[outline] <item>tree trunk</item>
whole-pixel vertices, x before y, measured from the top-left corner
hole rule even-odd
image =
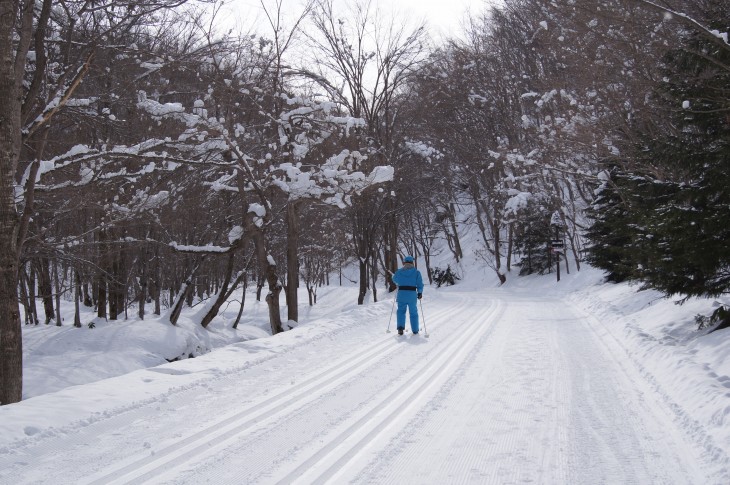
[[[159,316],[161,313],[161,289],[159,285],[160,279],[156,278],[152,286],[152,292],[154,303],[154,314]]]
[[[392,280],[392,275],[398,268],[398,234],[397,217],[394,211],[386,224],[385,233],[385,244],[384,259],[386,279],[388,286],[388,291],[391,292],[395,291],[397,287]]]
[[[280,309],[279,297],[282,289],[277,272],[277,267],[273,260],[268,253],[264,233],[257,228],[253,230],[253,238],[259,267],[263,274],[264,281],[268,284],[268,292],[265,299],[268,306],[270,326],[273,335],[283,332]],[[249,224],[248,227],[252,229],[253,224]]]
[[[82,298],[81,291],[81,286],[82,284],[80,274],[78,270],[75,270],[75,280],[74,301],[75,309],[74,318],[74,322],[73,326],[79,328],[81,327],[80,310],[80,306]]]
[[[62,326],[62,319],[60,311],[60,304],[61,290],[58,264],[54,263],[52,271],[53,272],[53,276],[55,292],[54,296],[55,298],[55,314],[56,326]]]
[[[454,254],[457,264],[463,257],[463,253],[461,248],[460,241],[457,230],[457,226],[455,218],[455,208],[453,203],[451,203],[449,208],[448,215],[452,231],[451,237],[453,238],[454,248]]]
[[[139,284],[138,307],[138,316],[140,320],[144,320],[145,312],[145,307],[148,291],[148,263],[145,250],[142,255],[141,266],[141,271]]]
[[[0,100],[0,182],[0,401],[2,405],[18,402],[22,399],[22,346],[21,323],[17,291],[20,250],[18,243],[19,219],[14,200],[14,180],[21,147],[21,112],[22,92],[15,76],[13,40],[14,30],[20,4],[17,0],[0,2]],[[28,2],[28,15],[34,3]]]
[[[92,295],[93,291],[89,291],[89,284],[84,277],[82,288],[83,298],[83,305],[90,308],[94,306]]]
[[[214,302],[201,320],[201,324],[203,328],[206,328],[218,314],[220,308],[226,300],[228,295],[228,288],[231,278],[233,270],[235,255],[235,251],[230,252],[224,280],[216,296]]]
[[[511,270],[511,265],[513,249],[513,238],[514,240],[513,227],[514,227],[513,223],[509,223],[508,244],[506,257],[507,271],[510,272]]]
[[[193,305],[195,294],[195,283],[199,284],[200,283],[195,280],[191,280],[190,284],[188,286],[185,300],[184,300],[188,307],[192,307]]]
[[[112,259],[111,264],[108,269],[109,279],[108,288],[109,316],[109,320],[117,320],[118,316],[121,312],[121,308],[119,305],[119,278],[121,277],[118,256],[115,250],[115,254],[111,255]]]
[[[48,324],[54,319],[55,315],[53,300],[53,289],[51,279],[51,272],[49,268],[49,260],[46,258],[40,258],[38,265],[38,277],[40,297],[42,298],[43,302],[45,317],[45,324]]]
[[[475,213],[476,219],[480,233],[486,249],[490,252],[492,252],[492,249],[489,240],[485,223],[483,219],[482,210],[483,210],[481,201],[479,199],[479,193],[477,188],[472,188],[472,196],[474,200],[475,206]]]
[[[376,250],[371,253],[370,259],[371,287],[373,302],[377,302],[377,279],[378,275]]]
[[[269,292],[265,298],[269,311],[270,326],[274,335],[284,331],[281,320],[279,296],[282,289],[281,285],[276,285],[272,288],[270,285]]]
[[[300,202],[294,201],[290,201],[287,207],[287,284],[286,289],[287,295],[286,299],[288,305],[287,309],[288,316],[288,320],[298,322],[298,293],[297,293],[299,282],[298,253],[298,245],[301,228],[300,220],[299,216]]]
[[[263,275],[259,274],[257,276],[257,285],[256,296],[256,300],[260,302],[261,300],[262,289],[263,289],[265,281]]]
[[[433,280],[433,274],[431,266],[431,262],[430,251],[424,249],[424,261],[425,263],[427,276],[429,285],[432,284]]]
[[[571,236],[569,240],[571,245],[571,250],[573,254],[575,263],[576,263],[576,270],[580,272],[580,260],[579,251],[577,247],[576,246],[576,238]]]
[[[180,292],[178,296],[171,305],[171,309],[170,313],[169,320],[172,325],[176,325],[182,310],[183,305],[186,299],[188,294],[191,290],[191,285],[186,281],[182,286]]]
[[[245,288],[244,290],[240,307],[236,318],[232,327],[233,329],[237,329],[238,326],[243,313],[245,297]]]
[[[236,329],[238,327],[244,308],[246,293],[248,282],[248,273],[247,269],[244,273],[242,281],[242,296],[239,310],[235,321],[233,325],[233,329]]]
[[[9,152],[5,138],[9,129],[2,127],[0,137],[0,192],[0,404],[8,404],[18,402],[22,399],[22,343],[20,314],[17,296],[18,280],[18,263],[17,250],[15,242],[17,221],[13,200],[12,177],[5,177],[8,170],[7,156]],[[4,117],[5,108],[0,108],[0,118]],[[0,83],[0,97],[4,87]],[[4,16],[0,8],[0,19]],[[6,42],[11,43],[9,37]]]
[[[161,277],[160,258],[158,245],[155,245],[154,266],[154,278],[153,278],[150,290],[154,303],[154,314],[159,316],[161,313],[161,295],[162,291],[161,284],[162,279]]]
[[[38,325],[39,323],[38,312],[36,302],[36,275],[34,266],[32,264],[28,264],[30,271],[28,285],[28,294],[30,311],[33,324]]]
[[[27,282],[28,284],[28,278],[24,267],[21,265],[19,272],[19,288],[21,293],[20,296],[20,301],[24,308],[24,322],[27,326],[32,323],[29,300],[28,289]]]
[[[97,317],[107,319],[107,289],[106,258],[107,260],[106,235],[103,229],[98,232],[97,240],[99,244],[99,266],[97,270],[97,286],[96,290],[97,298]]]
[[[490,226],[493,233],[494,241],[494,250],[495,268],[500,284],[504,284],[506,281],[506,276],[502,270],[501,253],[501,240],[500,227],[497,210],[495,208],[495,217],[489,221]]]
[[[358,257],[359,263],[359,284],[358,305],[363,305],[367,291],[368,278],[367,265],[367,259],[363,256]]]
[[[172,303],[171,301],[169,316],[169,320],[172,325],[176,325],[182,310],[183,305],[186,300],[188,294],[192,292],[192,282],[199,267],[205,259],[205,254],[198,263],[196,263],[183,284],[178,295]]]
[[[129,280],[127,276],[126,252],[119,249],[118,253],[118,269],[117,267],[118,274],[115,287],[116,290],[117,306],[120,310],[120,313],[124,311],[124,320],[128,319],[127,311],[128,303],[128,289],[127,285]]]

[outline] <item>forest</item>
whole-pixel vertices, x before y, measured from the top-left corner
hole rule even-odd
[[[605,270],[609,281],[633,280],[669,295],[706,296],[726,294],[730,286],[729,211],[730,145],[730,10],[725,0],[510,0],[471,14],[462,31],[437,43],[424,24],[385,16],[373,1],[312,0],[306,3],[261,0],[266,22],[256,33],[216,30],[216,18],[222,15],[220,2],[173,0],[9,0],[0,7],[0,405],[18,402],[22,393],[22,325],[61,325],[60,300],[73,301],[77,309],[74,325],[80,326],[79,309],[86,305],[108,320],[166,314],[174,326],[183,306],[205,301],[199,324],[206,328],[235,289],[254,287],[267,304],[272,335],[287,330],[287,321],[298,321],[299,305],[316,304],[317,287],[334,283],[346,265],[358,266],[359,304],[395,288],[389,278],[405,254],[415,255],[430,283],[447,272],[433,263],[435,243],[442,241],[456,263],[463,257],[458,226],[473,225],[480,238],[479,258],[501,283],[517,275],[550,271],[558,254],[570,270],[587,263]],[[728,324],[728,310],[721,306],[709,319]],[[297,302],[300,285],[308,290],[309,302]],[[287,306],[286,321],[281,316],[281,298]]]

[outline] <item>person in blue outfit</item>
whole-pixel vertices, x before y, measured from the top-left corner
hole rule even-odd
[[[397,313],[397,329],[399,335],[403,335],[405,327],[405,320],[406,310],[408,310],[412,333],[417,335],[419,331],[419,320],[417,308],[417,300],[422,298],[423,286],[423,281],[421,273],[414,267],[414,258],[409,255],[404,258],[404,265],[394,273],[392,279],[394,283],[398,286],[397,296],[396,300],[398,304]]]

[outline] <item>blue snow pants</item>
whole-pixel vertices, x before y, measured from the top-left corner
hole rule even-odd
[[[418,333],[419,329],[419,322],[416,293],[412,292],[414,297],[411,301],[410,297],[407,301],[397,301],[397,329],[405,329],[405,323],[406,309],[408,309],[410,319],[411,329],[413,333]]]

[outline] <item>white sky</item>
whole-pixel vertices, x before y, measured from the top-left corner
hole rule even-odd
[[[443,36],[455,35],[462,31],[461,24],[466,15],[467,10],[477,13],[483,9],[487,2],[479,0],[396,0],[382,2],[386,9],[391,8],[397,12],[401,11],[406,18],[416,21],[425,20],[433,37],[437,39]]]
[[[441,38],[459,34],[463,30],[461,24],[468,10],[479,14],[488,4],[499,4],[500,0],[380,0],[379,5],[387,15],[391,11],[414,24],[423,19],[428,24],[430,33],[435,40]],[[259,0],[226,0],[227,5],[223,20],[243,27],[244,31],[253,30],[254,25],[266,22]],[[302,0],[283,0],[284,7],[295,12],[300,11]],[[263,0],[269,5],[274,6],[274,0]],[[341,4],[345,4],[349,0],[336,0]]]

